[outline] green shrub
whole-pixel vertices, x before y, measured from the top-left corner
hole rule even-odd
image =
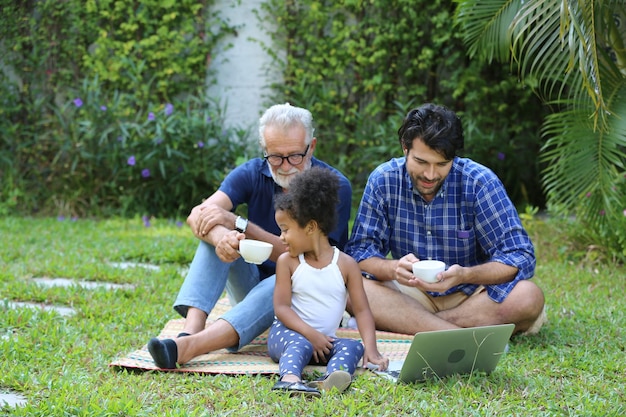
[[[186,214],[190,207],[217,187],[219,177],[233,165],[245,143],[236,144],[232,141],[247,134],[223,128],[220,108],[200,90],[209,82],[207,60],[216,43],[233,32],[210,1],[104,0],[83,0],[20,2],[0,0],[0,50],[2,58],[0,72],[0,213],[84,215],[135,214],[143,213],[167,216]],[[134,154],[136,165],[127,165],[129,156]],[[169,102],[175,111],[166,115]],[[155,121],[147,121],[151,112],[155,114]]]
[[[234,32],[213,7],[214,1],[180,0],[88,0],[84,5],[87,14],[97,26],[97,33],[93,43],[91,53],[82,55],[82,62],[88,74],[98,77],[106,90],[118,90],[132,92],[141,100],[153,100],[170,101],[180,94],[186,94],[204,84],[207,65],[212,49],[219,40]]]
[[[42,97],[36,97],[29,94],[20,94],[19,87],[0,73],[0,101],[2,105],[0,109],[0,185],[0,215],[13,211],[20,213],[28,206],[28,211],[38,210],[39,204],[39,199],[37,194],[44,190],[45,176],[43,169],[48,163],[46,157],[38,145],[38,132],[40,131],[42,118],[45,113],[46,103]]]
[[[237,159],[244,154],[246,132],[223,128],[223,117],[217,104],[200,93],[167,103],[142,103],[134,94],[116,93],[109,97],[100,90],[98,81],[86,82],[74,98],[60,107],[54,107],[38,146],[48,152],[50,163],[46,181],[57,213],[66,215],[107,214],[118,213],[129,216],[139,213],[164,217],[186,215],[190,208],[215,190],[226,173],[234,167]]]
[[[601,207],[603,196],[597,189],[580,197],[577,209],[572,212],[555,205],[550,205],[550,211],[557,216],[569,218],[573,226],[568,233],[574,241],[585,248],[587,260],[597,262],[613,262],[626,263],[626,207],[622,202],[614,201],[607,205],[611,210],[600,210],[597,214],[599,220],[590,219],[589,212]],[[622,172],[611,187],[616,190],[618,195],[626,196],[626,173]]]
[[[0,215],[15,212],[26,214],[35,213],[70,216],[96,216],[145,214],[166,217],[182,216],[217,188],[223,177],[245,154],[248,132],[235,129],[224,129],[222,109],[201,91],[167,103],[143,103],[133,94],[116,92],[108,94],[101,90],[98,81],[84,82],[71,99],[59,106],[50,104],[44,109],[40,103],[31,103],[30,110],[37,108],[42,119],[26,123],[18,117],[23,113],[28,115],[27,122],[35,115],[19,107],[4,107],[1,125],[3,155],[0,161],[3,199],[0,203]]]
[[[453,16],[455,6],[452,0],[420,1],[411,0],[333,1],[304,0],[297,2],[267,0],[259,14],[259,20],[279,23],[265,28],[278,48],[268,48],[268,53],[286,49],[287,55],[274,54],[275,62],[284,73],[285,82],[274,86],[274,101],[289,101],[308,108],[312,111],[318,127],[317,136],[321,139],[315,155],[337,166],[354,182],[354,188],[359,197],[367,176],[376,165],[390,158],[402,155],[396,132],[407,110],[426,102],[436,102],[450,107],[461,115],[466,129],[466,155],[494,169],[501,177],[516,204],[544,205],[536,154],[543,141],[539,133],[541,103],[512,76],[507,65],[479,65],[468,61],[463,44],[454,27]]]

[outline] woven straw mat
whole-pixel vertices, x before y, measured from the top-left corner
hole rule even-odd
[[[267,340],[268,332],[266,331],[236,353],[231,353],[224,349],[201,355],[175,369],[159,369],[154,363],[145,345],[139,349],[117,358],[109,364],[110,367],[141,371],[156,370],[174,372],[189,372],[207,374],[279,374],[278,364],[271,360],[267,351]],[[400,360],[406,358],[413,336],[377,331],[377,346],[380,353],[392,360]],[[170,320],[157,337],[162,338],[175,338],[178,333],[182,331],[184,324],[184,318]],[[219,300],[214,309],[207,319],[207,324],[214,321],[231,307],[226,298]],[[361,339],[358,331],[354,329],[339,328],[335,334],[339,337]],[[304,369],[305,373],[314,371],[323,372],[326,367],[309,365]]]

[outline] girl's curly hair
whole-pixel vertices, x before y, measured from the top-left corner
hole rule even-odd
[[[338,176],[330,170],[322,167],[313,167],[300,173],[290,182],[289,189],[285,192],[276,196],[275,203],[275,210],[285,211],[297,222],[300,227],[304,227],[309,221],[313,220],[317,222],[322,232],[327,235],[335,228],[337,221],[337,205],[339,201],[339,194],[340,182]]]

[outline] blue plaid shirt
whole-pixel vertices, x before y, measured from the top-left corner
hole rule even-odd
[[[455,157],[450,172],[435,198],[429,204],[414,189],[403,158],[392,159],[376,168],[370,175],[357,213],[350,240],[344,250],[359,262],[372,257],[386,258],[389,253],[395,260],[413,252],[418,259],[436,259],[444,261],[448,265],[472,266],[494,261],[517,267],[518,271],[513,281],[502,284],[486,286],[488,297],[497,302],[502,302],[508,295],[519,280],[528,279],[533,276],[536,262],[533,245],[522,225],[516,209],[510,200],[502,183],[491,170],[469,159]],[[435,296],[445,295],[460,291],[470,295],[476,290],[477,285],[463,284],[452,288],[444,293],[430,293]]]

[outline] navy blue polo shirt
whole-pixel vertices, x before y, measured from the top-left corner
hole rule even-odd
[[[248,208],[248,219],[268,232],[278,236],[281,232],[275,220],[274,199],[275,194],[282,193],[283,189],[273,181],[267,162],[261,158],[254,158],[237,167],[227,175],[218,189],[228,195],[233,205],[233,210],[242,204],[246,204]],[[320,166],[331,170],[340,177],[339,204],[337,208],[338,214],[338,222],[336,227],[329,235],[330,243],[342,250],[348,239],[348,223],[351,211],[352,188],[349,180],[339,171],[322,161],[312,158],[312,166]],[[262,279],[275,274],[275,263],[269,260],[259,266]]]

